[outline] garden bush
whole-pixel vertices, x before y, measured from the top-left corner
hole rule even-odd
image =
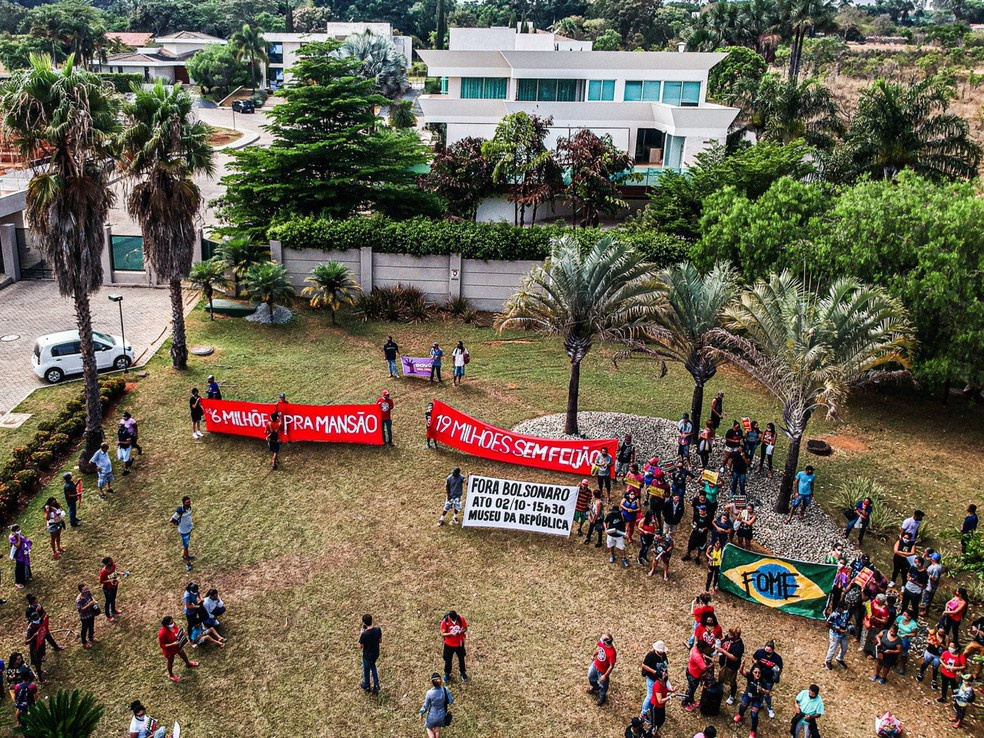
[[[428,322],[437,311],[437,307],[427,301],[423,293],[418,287],[398,285],[397,286],[376,288],[369,293],[360,295],[352,311],[357,318],[366,321],[381,321],[417,323]]]
[[[867,532],[878,537],[883,537],[896,530],[895,520],[896,516],[886,503],[886,491],[882,485],[875,481],[867,478],[860,477],[851,479],[845,482],[837,489],[833,501],[836,506],[841,509],[853,509],[858,502],[866,497],[870,497],[873,504]]]
[[[604,233],[630,244],[658,266],[664,266],[683,260],[686,255],[686,243],[672,236],[657,233],[589,228],[576,229],[561,225],[538,226],[521,228],[505,223],[476,223],[468,221],[433,220],[419,217],[400,221],[377,216],[334,220],[312,217],[295,219],[270,228],[270,237],[288,248],[337,251],[370,247],[377,253],[392,253],[419,256],[461,254],[465,258],[487,260],[541,260],[549,256],[551,239],[568,234],[586,244],[595,242]]]
[[[143,81],[143,76],[138,73],[100,73],[98,76],[104,81],[112,85],[116,92],[124,94],[132,92],[131,85],[135,83],[140,85]]]

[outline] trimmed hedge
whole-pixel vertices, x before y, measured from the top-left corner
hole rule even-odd
[[[27,445],[13,449],[9,458],[0,464],[0,524],[6,524],[18,510],[21,503],[39,491],[41,479],[40,472],[48,470],[62,454],[66,453],[81,437],[85,429],[85,407],[81,392],[78,398],[68,401],[64,409],[54,418],[38,423],[39,430]],[[124,394],[126,381],[119,376],[100,380],[100,399],[104,411]]]
[[[136,73],[99,73],[99,77],[104,81],[110,83],[118,93],[124,94],[132,92],[131,85],[134,83],[139,84],[143,84],[143,75]]]
[[[418,218],[396,221],[380,216],[332,220],[314,217],[295,219],[270,228],[270,237],[288,248],[337,251],[370,247],[377,252],[419,256],[460,254],[465,258],[488,260],[540,260],[549,256],[551,239],[564,235],[572,235],[584,244],[595,242],[601,235],[609,235],[630,244],[659,267],[686,259],[686,243],[667,234],[631,232],[617,229],[575,228],[552,225],[520,228],[506,223],[479,223]]]

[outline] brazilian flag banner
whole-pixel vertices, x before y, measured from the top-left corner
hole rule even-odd
[[[754,553],[730,544],[724,548],[720,574],[720,589],[746,600],[757,603],[788,613],[814,619],[824,619],[824,609],[837,572],[837,566],[805,562]]]

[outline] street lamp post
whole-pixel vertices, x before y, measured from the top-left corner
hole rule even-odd
[[[123,309],[122,305],[123,299],[122,295],[111,294],[107,298],[112,302],[117,303],[119,307],[121,332],[121,337],[123,345],[123,352],[125,358],[126,356],[126,349],[125,332],[123,316]],[[127,365],[124,369],[124,373],[128,373],[129,365],[129,360],[127,360]]]

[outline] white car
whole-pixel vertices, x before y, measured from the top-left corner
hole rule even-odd
[[[75,330],[50,334],[39,337],[35,344],[32,359],[32,365],[35,373],[50,383],[59,383],[66,375],[83,374],[83,368],[79,332]],[[97,366],[97,370],[123,370],[130,366],[134,359],[132,346],[128,343],[124,346],[124,341],[120,337],[94,331],[93,340]]]

